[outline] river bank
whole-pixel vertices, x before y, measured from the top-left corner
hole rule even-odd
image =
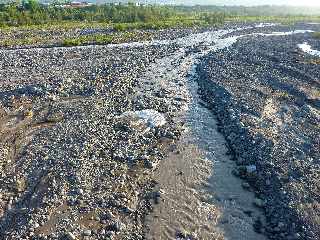
[[[317,56],[313,56],[306,52],[301,51],[297,46],[303,42],[307,42],[315,48],[319,50],[319,41],[308,34],[278,35],[280,36],[250,36],[241,38],[230,48],[218,51],[206,57],[198,69],[201,73],[199,79],[199,83],[204,93],[204,98],[209,101],[220,122],[220,131],[225,135],[238,167],[234,173],[249,182],[263,203],[262,207],[266,213],[268,225],[265,230],[271,239],[319,239],[319,224],[318,220],[319,212],[317,205],[319,193],[318,184],[319,135],[319,81],[320,69],[316,61]],[[254,167],[254,171],[248,174],[248,166]]]

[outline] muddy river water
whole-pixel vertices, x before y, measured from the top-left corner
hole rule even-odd
[[[232,174],[235,164],[226,153],[227,151],[225,138],[217,131],[217,123],[213,114],[199,98],[197,85],[193,79],[197,77],[195,69],[199,58],[209,52],[229,47],[242,37],[246,35],[227,37],[222,36],[240,29],[211,32],[207,32],[175,40],[182,48],[174,55],[159,60],[151,66],[145,78],[153,78],[167,87],[172,88],[183,85],[184,91],[189,97],[188,109],[181,117],[186,123],[187,129],[181,141],[176,143],[175,149],[160,165],[155,174],[162,195],[161,202],[155,206],[152,214],[148,216],[146,221],[147,231],[147,239],[231,239],[246,240],[267,239],[263,235],[256,233],[253,226],[257,222],[264,222],[263,212],[253,204],[255,197],[253,193],[244,189],[244,183]],[[298,30],[293,32],[255,33],[249,35],[262,36],[278,36],[313,32],[309,30]],[[299,46],[302,50],[314,54],[318,54],[307,45]],[[186,54],[188,47],[197,46],[197,51]],[[167,44],[169,41],[162,41],[155,44]],[[256,27],[264,27],[263,24]]]

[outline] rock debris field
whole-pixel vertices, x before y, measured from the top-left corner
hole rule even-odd
[[[88,239],[209,239],[234,239],[235,234],[252,239],[307,240],[320,239],[320,167],[320,138],[320,75],[319,56],[311,54],[320,50],[320,41],[312,36],[312,31],[320,31],[320,25],[302,23],[289,26],[268,24],[226,25],[220,29],[174,30],[165,32],[154,41],[99,46],[4,49],[0,49],[0,239]],[[166,214],[175,213],[175,219],[166,220],[159,210],[156,215],[151,213],[159,206],[165,206],[170,200],[168,191],[175,188],[175,183],[161,181],[154,176],[163,176],[167,166],[179,179],[197,176],[191,190],[203,215],[198,222],[186,211],[167,210]],[[223,162],[217,170],[225,172],[225,180],[238,182],[218,198],[219,190],[210,176],[215,173],[215,163]],[[181,181],[174,200],[185,206],[194,204],[186,201],[181,189],[190,188]],[[192,145],[204,152],[203,137],[207,142],[205,154],[182,150]],[[218,201],[231,203],[223,206],[238,206],[228,216],[227,207],[219,208]],[[152,223],[155,218],[161,218],[159,230],[155,230]],[[242,196],[248,196],[248,206],[242,206]],[[210,139],[217,139],[222,148],[214,148],[218,143],[210,143]],[[190,171],[183,167],[183,161],[193,167]],[[309,44],[305,53],[298,44]],[[176,161],[180,164],[168,165],[168,161]],[[179,226],[178,221],[191,223]],[[218,212],[227,217],[220,219]],[[173,184],[170,188],[162,184]]]

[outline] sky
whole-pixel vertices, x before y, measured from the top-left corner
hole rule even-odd
[[[320,0],[177,0],[172,2],[194,4],[202,4],[221,5],[283,5],[304,6],[320,6]]]

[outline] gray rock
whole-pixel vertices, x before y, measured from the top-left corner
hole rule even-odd
[[[246,189],[250,189],[250,187],[249,183],[245,182],[243,184],[242,182],[242,187]]]
[[[84,236],[91,236],[92,232],[91,230],[86,230],[83,232]]]
[[[257,170],[256,165],[249,165],[247,166],[246,167],[246,172],[249,174],[255,173]]]

